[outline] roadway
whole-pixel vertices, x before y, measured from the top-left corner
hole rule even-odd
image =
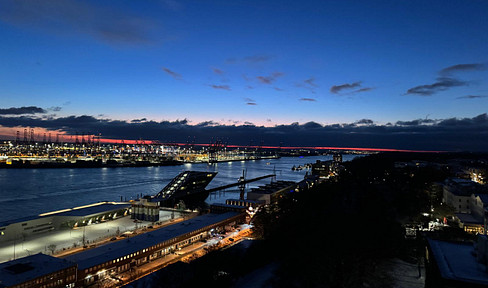
[[[171,264],[181,261],[188,263],[195,259],[206,255],[209,251],[228,248],[248,238],[252,232],[252,226],[243,223],[238,229],[211,237],[205,241],[196,242],[188,246],[184,247],[173,253],[164,256],[142,265],[134,268],[130,271],[115,275],[110,276],[102,280],[101,287],[121,287],[144,277]]]

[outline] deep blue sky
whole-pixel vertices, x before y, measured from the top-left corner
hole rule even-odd
[[[137,119],[160,122],[187,119],[189,126],[210,120],[215,125],[288,125],[296,121],[302,124],[312,121],[324,125],[364,122],[369,125],[382,125],[420,119],[438,122],[453,118],[472,118],[487,112],[488,102],[488,1],[182,1],[172,0],[150,1],[49,1],[5,0],[0,3],[0,109],[34,106],[46,110],[40,114],[3,113],[7,117],[30,117],[47,120],[62,117],[87,115],[98,119],[131,121]],[[3,121],[3,127],[14,126]],[[26,124],[19,120],[19,127]]]

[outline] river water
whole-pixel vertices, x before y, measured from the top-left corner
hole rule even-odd
[[[136,199],[138,195],[153,195],[160,191],[167,183],[184,170],[205,171],[216,171],[217,175],[207,188],[211,188],[233,183],[246,171],[248,179],[270,174],[276,171],[277,180],[285,180],[298,181],[302,180],[307,170],[291,171],[291,167],[309,163],[313,163],[317,160],[330,160],[333,156],[325,156],[299,157],[285,157],[278,159],[270,159],[236,162],[226,162],[214,164],[186,164],[179,166],[143,167],[110,168],[40,169],[0,169],[0,209],[1,213],[0,222],[62,209],[75,207],[102,201],[115,201]],[[211,193],[207,199],[206,203],[224,203],[226,198],[239,198],[239,191],[237,187],[224,191]],[[247,184],[246,191],[251,188],[270,183],[270,178]],[[358,155],[343,155],[343,161],[349,161]]]

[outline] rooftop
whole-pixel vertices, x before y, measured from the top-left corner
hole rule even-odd
[[[108,244],[66,257],[67,260],[77,263],[80,270],[84,269],[110,261],[158,244],[165,241],[225,220],[232,217],[241,214],[236,212],[228,212],[221,214],[208,214],[190,219],[170,226],[155,230],[119,241]]]
[[[79,217],[88,216],[92,215],[126,208],[130,208],[131,205],[126,203],[112,202],[100,202],[92,204],[73,208],[64,209],[56,211],[49,212],[38,215],[27,216],[22,218],[6,220],[0,222],[0,227],[4,227],[12,224],[21,222],[25,222],[36,219],[49,216],[75,216]]]
[[[295,183],[297,182],[289,181],[278,181],[270,184],[266,184],[266,185],[251,189],[251,192],[254,193],[271,194],[276,192],[289,186],[297,184]]]
[[[466,185],[470,185],[474,182],[469,179],[457,178],[451,178],[450,181],[455,182],[453,183],[464,185],[462,184]]]
[[[483,224],[483,220],[476,218],[470,214],[464,213],[455,213],[456,217],[458,217],[461,222],[465,224]]]
[[[488,274],[486,271],[486,266],[476,261],[476,257],[472,253],[474,250],[473,244],[470,243],[450,242],[428,239],[428,241],[440,272],[441,276],[446,279],[484,285],[488,285]]]
[[[100,213],[127,208],[128,208],[132,205],[126,203],[112,202],[100,202],[96,203],[83,206],[55,211],[41,214],[38,216],[50,216],[48,215],[57,216],[87,216]]]
[[[75,266],[75,264],[66,260],[39,253],[34,255],[29,256],[0,264],[0,287],[6,287],[16,285],[37,278],[37,277],[53,273],[57,271],[65,269],[69,267]]]

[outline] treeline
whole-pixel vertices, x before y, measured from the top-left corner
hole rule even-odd
[[[427,189],[430,182],[443,180],[447,176],[447,172],[431,167],[418,167],[398,169],[394,167],[395,158],[389,155],[379,154],[357,159],[345,164],[345,169],[336,181],[324,183],[306,193],[286,195],[276,206],[270,207],[261,213],[255,221],[257,232],[267,242],[270,256],[281,263],[272,282],[272,287],[389,287],[391,283],[389,277],[375,268],[386,258],[398,257],[408,260],[415,260],[418,256],[417,243],[412,243],[405,239],[402,223],[421,220],[421,212],[429,211],[431,202]]]
[[[414,167],[397,169],[394,165],[395,161],[406,161],[416,159],[419,154],[409,155],[401,154],[401,160],[393,154],[377,154],[344,163],[345,169],[335,181],[323,183],[306,192],[288,194],[283,196],[278,203],[260,211],[254,219],[255,229],[255,236],[262,240],[246,249],[238,249],[244,247],[213,252],[189,264],[183,264],[163,269],[153,281],[150,287],[194,287],[204,284],[209,287],[232,287],[247,274],[272,263],[276,268],[263,287],[391,287],[392,282],[388,274],[376,268],[386,259],[397,257],[415,263],[421,252],[417,247],[419,243],[405,239],[402,224],[414,221],[422,221],[421,212],[429,211],[432,200],[428,192],[428,187],[432,182],[445,180],[449,172],[433,167]]]

